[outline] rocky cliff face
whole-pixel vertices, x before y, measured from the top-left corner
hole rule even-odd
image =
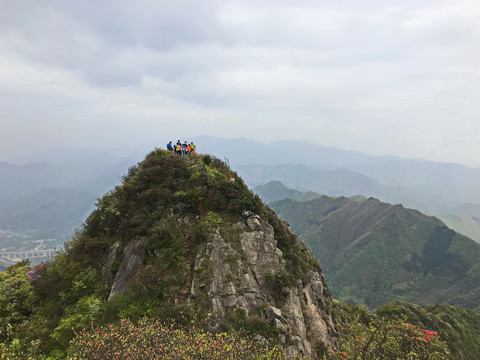
[[[325,280],[323,274],[311,271],[307,274],[307,281],[298,280],[292,286],[279,289],[286,296],[276,299],[268,290],[270,278],[285,271],[285,261],[275,239],[273,227],[252,212],[245,211],[243,215],[245,219],[237,223],[236,227],[240,230],[238,237],[240,247],[237,251],[223,237],[218,228],[200,260],[208,258],[213,265],[213,276],[208,292],[212,305],[212,311],[219,319],[238,309],[244,310],[247,316],[261,309],[268,320],[277,330],[283,343],[288,342],[291,346],[288,351],[293,352],[298,349],[303,354],[312,354],[312,345],[332,344],[335,330],[331,315],[324,310],[326,303],[332,299],[324,294]],[[194,293],[200,291],[204,284],[196,280],[197,287],[193,287]],[[234,259],[229,263],[226,259]]]
[[[97,208],[87,220],[84,231],[75,244],[96,244],[98,263],[101,269],[99,276],[104,285],[109,288],[108,303],[114,303],[119,295],[147,303],[155,303],[159,312],[163,309],[189,309],[198,314],[213,319],[210,326],[215,330],[245,329],[259,338],[274,338],[286,346],[290,354],[299,353],[309,355],[319,348],[336,344],[336,332],[332,301],[320,266],[290,229],[248,189],[240,178],[221,161],[205,156],[184,158],[159,150],[153,152],[137,167],[131,169],[123,184],[100,200]]]
[[[334,345],[336,341],[336,331],[329,304],[332,300],[326,288],[325,276],[321,273],[310,270],[303,279],[296,279],[295,284],[275,284],[276,277],[286,273],[285,261],[282,252],[277,246],[273,227],[258,215],[244,210],[241,221],[234,224],[234,232],[223,231],[221,226],[215,228],[208,241],[200,250],[195,259],[191,277],[186,282],[190,284],[187,299],[188,304],[193,304],[196,296],[203,296],[208,299],[210,316],[215,319],[214,325],[218,330],[230,314],[239,314],[246,319],[263,319],[272,329],[282,344],[287,345],[287,352],[292,355],[296,353],[311,355],[316,347]],[[109,298],[113,297],[117,294],[128,294],[133,284],[131,283],[142,266],[145,244],[145,239],[137,239],[128,243],[123,252],[123,258],[112,285]],[[178,292],[175,303],[180,304],[184,294]],[[118,247],[118,243],[112,245],[110,254],[114,254]],[[105,270],[111,266],[111,260],[106,263]],[[274,290],[281,293],[275,295]]]

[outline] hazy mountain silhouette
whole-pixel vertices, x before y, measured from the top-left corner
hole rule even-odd
[[[254,192],[257,193],[264,202],[268,203],[272,201],[285,199],[287,198],[296,200],[301,201],[311,200],[321,196],[320,194],[310,191],[306,192],[302,192],[297,190],[291,189],[287,187],[278,181],[271,181],[265,185],[261,185],[253,189]]]
[[[211,153],[222,159],[227,158],[232,166],[251,188],[273,180],[280,181],[291,188],[302,191],[311,191],[332,196],[351,196],[355,195],[372,196],[390,203],[401,203],[408,207],[418,209],[429,214],[439,214],[451,227],[480,240],[480,225],[476,226],[480,217],[480,170],[459,165],[412,159],[403,159],[392,156],[374,156],[353,151],[347,151],[318,145],[303,141],[279,141],[267,144],[242,138],[230,139],[203,136],[190,139],[196,143],[200,153]],[[25,198],[35,199],[40,207],[41,191],[48,190],[55,193],[56,189],[65,188],[98,196],[112,189],[131,165],[139,160],[140,147],[129,149],[116,149],[111,153],[92,150],[59,150],[37,155],[37,160],[44,157],[46,162],[17,165],[0,162],[0,211],[9,212],[9,206],[21,202],[25,203]],[[19,220],[26,229],[34,226],[26,219],[35,217],[34,212],[28,213],[28,207],[24,206],[23,221]],[[85,219],[70,219],[68,223],[80,223]],[[159,142],[158,147],[165,147],[167,140]],[[72,212],[72,216],[81,212]]]

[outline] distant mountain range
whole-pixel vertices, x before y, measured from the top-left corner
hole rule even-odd
[[[0,203],[0,225],[5,228],[9,227],[16,230],[25,229],[25,224],[28,224],[28,228],[42,229],[57,228],[65,229],[69,233],[79,226],[88,214],[88,210],[93,210],[95,201],[98,195],[92,192],[88,192],[69,188],[54,188],[41,190],[34,194],[21,199]]]
[[[278,180],[289,186],[293,186],[291,182],[293,169],[283,165],[302,165],[310,170],[312,183],[316,176],[329,175],[324,171],[334,171],[331,175],[339,178],[340,174],[334,170],[347,170],[340,179],[363,175],[360,184],[366,185],[367,189],[359,188],[363,191],[369,191],[373,193],[361,195],[374,195],[379,198],[388,197],[385,201],[398,202],[405,200],[422,205],[436,211],[441,210],[455,210],[454,206],[470,203],[480,204],[480,169],[472,168],[457,164],[435,162],[418,159],[408,159],[391,156],[375,156],[353,151],[349,151],[326,147],[304,141],[279,141],[266,144],[241,138],[237,139],[221,139],[213,137],[199,137],[194,140],[199,143],[199,151],[211,153],[221,158],[227,158],[230,162],[241,174],[249,185],[254,187],[272,180]],[[334,195],[322,190],[309,188],[302,189],[319,191],[327,195]],[[254,174],[262,168],[263,177]],[[345,191],[345,187],[340,186],[334,190]],[[420,201],[414,199],[421,195]],[[302,167],[300,171],[307,172]],[[347,187],[351,184],[345,181]],[[294,186],[300,190],[301,186]]]
[[[200,144],[199,149],[212,153],[221,158],[227,158],[249,186],[254,187],[273,181],[279,181],[291,188],[302,191],[313,191],[330,196],[347,196],[360,195],[368,197],[372,196],[388,203],[400,203],[410,208],[414,208],[430,215],[439,216],[447,225],[479,242],[480,238],[480,169],[470,168],[459,164],[441,163],[417,159],[405,159],[393,156],[374,156],[352,151],[330,148],[302,141],[283,141],[266,144],[241,138],[229,140],[210,137],[199,137],[194,140]]]
[[[106,153],[98,153],[77,157],[71,160],[66,160],[58,154],[61,159],[50,163],[37,163],[22,165],[14,165],[0,161],[0,228],[16,231],[21,230],[27,230],[30,236],[27,240],[33,241],[39,239],[56,239],[58,245],[62,245],[64,241],[72,237],[75,229],[81,226],[86,217],[94,207],[96,199],[104,193],[113,189],[115,185],[120,183],[122,175],[126,173],[129,166],[134,163],[133,159],[123,159]],[[34,247],[23,242],[17,248],[28,249]],[[2,243],[0,238],[0,248]]]
[[[133,159],[122,159],[109,154],[102,153],[98,153],[84,157],[80,159],[70,160],[54,163],[34,163],[23,165],[14,165],[4,162],[0,162],[0,199],[3,200],[16,200],[33,194],[44,189],[63,188],[77,189],[100,194],[110,190],[113,184],[119,183],[121,175],[125,172],[129,165],[134,163]]]
[[[279,181],[287,186],[297,189],[308,190],[330,195],[335,196],[351,196],[359,194],[370,196],[376,193],[381,192],[383,187],[371,179],[363,175],[347,170],[335,170],[323,171],[313,170],[303,165],[294,165],[285,164],[281,165],[260,165],[236,166],[240,175],[244,178],[247,183],[256,186],[272,181]]]
[[[250,186],[255,187],[273,181],[279,181],[289,187],[302,191],[313,191],[330,196],[345,196],[362,195],[368,197],[372,196],[391,203],[400,203],[408,207],[417,209],[430,214],[451,214],[463,218],[471,218],[479,215],[478,208],[471,205],[480,203],[480,191],[453,186],[449,187],[445,185],[440,186],[434,183],[411,187],[401,187],[393,185],[383,185],[369,177],[350,170],[343,169],[324,171],[314,170],[303,165],[295,165],[283,164],[281,165],[240,165],[236,166],[240,174]]]
[[[249,165],[260,164],[265,165],[302,164],[315,170],[332,170],[343,169],[352,171],[368,177],[385,186],[420,187],[431,184],[444,185],[448,187],[455,186],[470,188],[480,188],[480,169],[467,167],[459,164],[434,162],[420,159],[407,159],[389,155],[375,156],[353,151],[349,151],[323,146],[305,141],[278,141],[267,144],[242,138],[234,139],[225,139],[205,136],[194,139],[199,145],[199,151],[213,154],[223,159],[225,156],[233,165]]]
[[[343,301],[354,303],[362,303],[374,308],[392,300],[406,300],[422,304],[447,303],[480,310],[480,245],[450,229],[438,219],[398,205],[387,204],[373,198],[372,199],[321,196],[312,200],[300,201],[289,199],[271,202],[270,205],[282,219],[287,220],[295,233],[299,235],[322,265],[334,296]],[[255,188],[261,195],[269,192],[264,188]],[[270,183],[273,189],[280,189],[278,183]]]
[[[327,147],[303,141],[279,141],[267,144],[242,138],[230,139],[203,136],[190,139],[196,143],[200,153],[210,153],[221,159],[228,159],[232,168],[238,172],[249,186],[254,187],[273,181],[279,181],[289,187],[303,192],[312,191],[330,196],[372,196],[388,203],[400,203],[408,207],[417,209],[431,215],[438,215],[449,226],[480,242],[480,170],[456,164],[439,163],[414,159],[404,159],[392,156],[377,156]],[[110,151],[80,150],[60,150],[36,156],[44,162],[21,165],[0,162],[0,227],[12,227],[26,229],[38,226],[53,227],[62,219],[68,229],[81,224],[85,216],[92,207],[95,198],[112,189],[131,165],[139,160],[144,151],[139,148],[131,149],[124,148]],[[78,202],[73,211],[61,198],[76,197],[72,194],[84,194],[85,201]],[[45,214],[46,211],[63,215],[59,218]],[[167,141],[159,142],[158,147],[164,147]],[[30,200],[34,204],[31,208],[27,205]],[[39,209],[44,209],[43,215],[39,215]]]

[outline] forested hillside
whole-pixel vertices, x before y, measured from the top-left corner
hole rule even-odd
[[[446,227],[440,220],[402,206],[383,203],[373,198],[357,201],[343,197],[335,198],[323,196],[310,201],[300,202],[293,200],[284,200],[271,203],[272,208],[276,210],[280,217],[288,222],[322,264],[334,296],[343,301],[362,304],[375,308],[391,300],[401,299],[423,304],[447,303],[480,310],[480,245]]]

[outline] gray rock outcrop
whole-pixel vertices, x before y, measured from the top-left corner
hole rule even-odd
[[[285,271],[285,261],[282,256],[282,252],[277,246],[273,227],[253,213],[244,213],[245,221],[236,225],[237,238],[225,240],[218,228],[203,255],[213,266],[213,274],[208,293],[212,303],[213,314],[219,322],[236,309],[242,308],[247,316],[262,309],[266,320],[281,333],[280,339],[287,339],[288,351],[292,354],[296,352],[310,356],[313,347],[320,344],[331,346],[335,341],[334,337],[335,329],[331,315],[325,309],[325,304],[332,300],[325,298],[324,292],[325,280],[324,275],[311,271],[308,275],[308,282],[297,281],[297,285],[281,290],[286,301],[278,302],[268,290],[267,279],[273,275]],[[199,284],[202,282],[194,279],[194,283]]]
[[[130,281],[141,265],[144,258],[144,250],[146,243],[146,239],[142,238],[137,238],[137,239],[130,241],[126,246],[123,252],[123,259],[116,274],[109,296],[109,301],[115,294],[126,294],[130,285]]]
[[[317,346],[332,346],[336,343],[334,322],[327,306],[332,300],[325,290],[325,276],[321,273],[311,271],[287,286],[272,289],[272,279],[287,272],[286,263],[282,251],[278,248],[273,227],[259,216],[250,212],[244,212],[242,220],[226,230],[221,226],[213,229],[206,244],[202,246],[193,261],[187,289],[174,303],[181,304],[181,298],[190,303],[200,295],[206,296],[211,304],[211,312],[215,321],[213,327],[220,329],[222,322],[241,308],[246,318],[258,316],[269,326],[276,328],[278,339],[286,346],[288,355],[310,355]],[[109,299],[118,294],[127,294],[137,271],[141,270],[145,254],[146,239],[137,238],[127,243],[123,250],[122,259],[117,272],[114,277]],[[104,277],[110,268],[119,244],[113,244],[104,271]],[[200,274],[208,268],[208,276]],[[182,225],[189,226],[189,221],[182,221]]]

